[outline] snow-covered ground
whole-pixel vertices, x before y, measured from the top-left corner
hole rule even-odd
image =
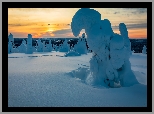
[[[85,71],[83,70],[89,68],[89,61],[92,56],[91,52],[86,55],[77,56],[65,57],[63,52],[56,52],[37,52],[32,54],[16,53],[8,54],[8,106],[11,107],[90,107],[88,106],[97,107],[147,107],[147,56],[143,54],[139,53],[133,53],[130,58],[131,66],[132,70],[140,84],[135,85],[130,87],[112,88],[106,88],[101,86],[97,86],[89,85],[85,82],[84,75]],[[78,69],[80,66],[83,72],[76,73],[76,77],[72,76],[72,71]]]

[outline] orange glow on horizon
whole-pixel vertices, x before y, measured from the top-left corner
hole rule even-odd
[[[74,37],[70,25],[72,20],[71,20],[73,16],[78,9],[79,8],[72,8],[70,11],[70,8],[33,8],[27,9],[29,8],[9,8],[8,13],[8,36],[11,32],[13,34],[14,38],[26,38],[28,34],[32,34],[33,39],[34,38],[44,38],[49,37],[47,38],[54,37]],[[128,29],[129,34],[129,38],[147,38],[147,28],[141,25],[146,22],[147,18],[147,14],[146,13],[136,14],[131,13],[131,12],[135,12],[137,10],[131,10],[115,9],[109,8],[111,9],[105,8],[95,8],[95,10],[99,11],[102,15],[101,19],[109,19],[111,23],[113,26],[117,26],[119,23],[123,22],[127,25],[132,24],[136,24],[138,28],[131,26],[132,29]],[[114,32],[120,34],[119,30],[115,29]],[[115,14],[115,10],[119,12],[121,12],[116,14]],[[81,36],[83,32],[82,33],[81,31],[79,36]],[[140,25],[138,27],[137,23],[138,24]]]
[[[141,39],[139,38],[143,39],[141,38],[147,38],[147,29],[135,29],[137,30],[131,29],[133,30],[129,29],[128,32],[128,37],[130,38]],[[114,32],[120,34],[120,31],[119,30],[115,30]]]

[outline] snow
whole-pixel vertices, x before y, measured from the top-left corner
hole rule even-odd
[[[61,52],[68,52],[69,50],[69,46],[66,39],[65,40],[61,46],[59,50]]]
[[[27,43],[27,49],[26,53],[28,54],[32,54],[33,53],[32,40],[32,35],[30,34],[28,34]]]
[[[9,37],[8,48],[8,53],[11,53],[13,51],[13,47],[14,39],[12,34],[10,33],[11,34],[7,37]]]
[[[9,36],[9,42],[14,42],[13,34],[10,33]]]
[[[86,42],[85,42],[84,38],[79,38],[77,44],[74,45],[74,50],[80,54],[86,54],[87,52]]]
[[[73,35],[77,37],[82,29],[85,29],[86,30],[92,26],[100,20],[101,20],[101,14],[97,11],[93,9],[86,8],[82,8],[78,10],[75,14],[72,19],[71,26],[73,34]],[[86,33],[87,35],[87,32]]]
[[[39,52],[43,52],[43,44],[39,38],[37,41],[37,43],[38,47],[37,45],[37,51]]]
[[[27,47],[26,42],[27,41],[23,40],[20,46],[18,46],[19,53],[26,53]]]
[[[142,52],[144,54],[146,54],[146,49],[147,49],[145,45],[144,46]]]
[[[128,33],[126,25],[124,23],[120,23],[119,26],[119,30],[121,35],[124,39],[124,44],[127,49],[126,51],[127,51],[129,57],[129,54],[131,54],[131,45],[128,35]]]
[[[67,52],[67,54],[66,52],[64,56],[66,57],[69,56],[78,56],[82,55],[74,50],[71,50]]]
[[[87,53],[87,55],[75,56],[71,56],[65,57],[65,52],[57,52],[54,51],[50,52],[33,52],[33,54],[18,53],[14,53],[8,54],[8,106],[11,107],[146,107],[147,105],[147,54],[138,53],[138,54],[134,53],[130,56],[131,68],[135,76],[140,84],[136,84],[132,86],[127,87],[113,88],[106,87],[102,85],[96,85],[90,84],[93,80],[89,73],[90,66],[89,62],[92,56],[92,53]]]
[[[26,107],[24,106],[36,107],[40,106],[51,107],[69,107],[73,106],[84,107],[90,107],[88,106],[97,107],[134,107],[132,106],[139,107],[143,107],[147,106],[147,94],[147,82],[146,84],[147,76],[147,67],[146,63],[147,57],[145,53],[137,54],[131,52],[131,44],[129,40],[127,28],[124,23],[120,23],[119,26],[120,35],[113,32],[110,21],[107,19],[101,20],[101,14],[94,9],[84,8],[80,8],[72,18],[71,26],[74,36],[78,36],[81,30],[85,28],[85,33],[82,34],[82,38],[79,38],[78,42],[73,48],[69,49],[66,39],[63,44],[59,46],[54,45],[55,50],[51,50],[51,42],[47,45],[39,39],[38,42],[38,46],[32,48],[32,35],[28,34],[27,44],[23,42],[19,48],[13,48],[13,42],[9,42],[8,47],[8,71],[9,69],[8,76],[8,98],[9,96],[8,102],[9,106],[19,106]],[[84,37],[86,32],[87,37],[87,41],[88,45],[92,51],[92,53],[87,53],[85,38]],[[18,53],[19,51],[24,52],[23,47],[27,48],[26,49],[26,53]],[[147,49],[144,47],[144,52]]]
[[[130,65],[129,58],[132,52],[131,51],[127,28],[125,24],[120,22],[119,26],[119,30],[121,35],[117,34],[114,33],[112,29],[110,21],[107,19],[101,20],[100,16],[101,14],[95,10],[87,8],[80,8],[75,14],[72,19],[71,28],[74,35],[75,36],[76,36],[80,33],[81,29],[85,29],[85,31],[87,35],[87,42],[89,47],[93,52],[92,58],[90,61],[90,67],[91,67],[90,71],[90,75],[94,78],[94,82],[92,83],[102,83],[104,86],[104,83],[110,87],[115,87],[115,83],[119,84],[119,81],[121,86],[131,86],[135,84],[138,84],[137,80],[131,70]],[[96,16],[95,18],[92,16]]]
[[[110,48],[113,49],[119,49],[123,48],[124,44],[123,37],[117,34],[116,33],[112,39],[111,38],[110,44]]]

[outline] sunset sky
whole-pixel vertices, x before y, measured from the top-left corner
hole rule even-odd
[[[74,38],[73,34],[72,33],[70,23],[71,25],[72,18],[79,8],[9,8],[8,11],[8,36],[11,32],[12,33],[14,38],[27,38],[28,34],[32,34],[33,38],[68,38]],[[101,19],[109,19],[111,23],[113,31],[116,33],[119,33],[118,25],[122,22],[126,24],[129,34],[129,38],[147,38],[147,9],[145,8],[90,8],[96,10],[101,13]],[[84,31],[83,29],[80,34],[80,36]]]

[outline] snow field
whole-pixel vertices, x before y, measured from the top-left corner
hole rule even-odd
[[[59,52],[55,52],[47,53],[43,52],[41,53],[35,53],[31,54],[17,53],[8,54],[8,84],[8,103],[9,107],[33,107],[31,106],[38,107],[68,107],[66,106],[73,107],[91,107],[89,106],[98,107],[137,107],[141,106],[146,107],[147,95],[146,76],[147,78],[146,71],[146,56],[142,54],[133,54],[130,58],[131,63],[131,67],[134,73],[138,80],[142,84],[137,84],[129,87],[109,88],[99,85],[89,85],[86,80],[90,80],[86,78],[86,69],[89,69],[89,61],[92,55],[90,52],[86,55],[66,57],[63,55],[66,53]],[[74,70],[79,73],[73,73],[76,75],[72,75]],[[18,58],[9,58],[11,57],[20,57]]]

